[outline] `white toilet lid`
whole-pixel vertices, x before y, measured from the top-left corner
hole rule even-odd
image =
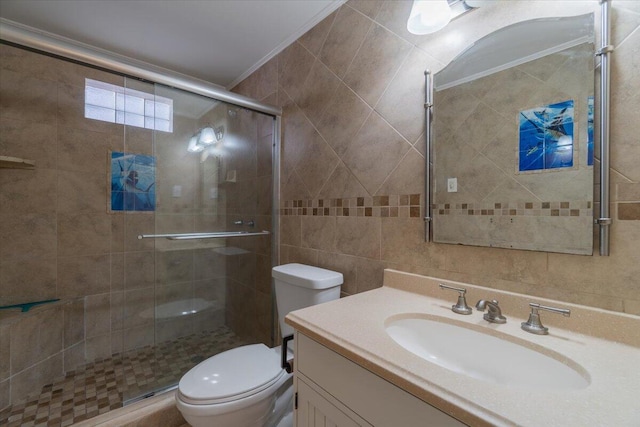
[[[193,404],[208,404],[228,402],[249,396],[265,389],[277,381],[286,372],[281,368],[278,354],[263,344],[254,344],[236,348],[213,356],[194,367],[183,376],[179,383],[179,392],[183,401]]]

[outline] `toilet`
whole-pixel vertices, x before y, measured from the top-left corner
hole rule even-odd
[[[217,354],[200,363],[185,374],[180,381],[176,393],[176,404],[185,420],[193,427],[273,427],[291,427],[293,423],[293,376],[281,367],[281,346],[269,348],[263,344],[251,344]],[[339,298],[343,277],[341,273],[302,264],[293,263],[274,267],[272,273],[275,283],[276,302],[280,329],[283,337],[293,334],[293,329],[284,323],[284,317],[291,311]],[[292,347],[286,350],[292,358]]]

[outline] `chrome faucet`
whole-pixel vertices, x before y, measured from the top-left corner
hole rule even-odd
[[[491,300],[491,301],[480,299],[476,304],[476,309],[480,311],[484,311],[486,307],[489,310],[484,314],[483,319],[489,322],[494,323],[502,324],[506,323],[507,318],[503,316],[497,300]]]

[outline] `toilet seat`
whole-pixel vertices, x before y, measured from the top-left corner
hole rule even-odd
[[[178,390],[179,400],[192,405],[207,405],[225,403],[243,399],[267,389],[280,381],[282,377],[287,375],[286,371],[280,367],[280,362],[278,353],[263,344],[253,344],[232,349],[211,357],[197,365],[184,375],[179,383]]]

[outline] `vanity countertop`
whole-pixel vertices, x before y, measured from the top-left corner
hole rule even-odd
[[[640,317],[476,286],[391,270],[385,270],[384,287],[290,313],[286,318],[287,323],[306,335],[426,402],[467,424],[475,426],[640,426]],[[459,374],[426,361],[401,347],[385,332],[385,322],[392,317],[408,313],[440,317],[457,323],[464,322],[489,334],[506,336],[523,345],[546,348],[567,358],[588,372],[590,383],[586,388],[577,390],[530,389],[486,382]],[[458,294],[440,290],[439,283],[466,288],[468,305],[473,306],[478,299],[498,299],[507,324],[492,324],[485,321],[477,310],[467,316],[455,314],[450,310]],[[549,335],[532,335],[521,330],[520,323],[527,320],[530,302],[571,309],[569,318],[541,312],[543,324],[549,328]]]

